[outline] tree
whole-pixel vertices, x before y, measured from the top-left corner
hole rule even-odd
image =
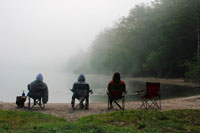
[[[193,55],[197,53],[197,60],[199,60],[200,39],[199,26],[200,0],[194,0],[190,1],[186,0],[156,0],[150,5],[138,5],[131,9],[128,16],[122,18],[112,27],[106,29],[100,33],[94,40],[87,54],[87,62],[91,65],[87,67],[88,72],[97,73],[113,73],[113,71],[119,71],[123,74],[130,74],[136,76],[141,76],[170,77],[183,77],[185,72],[188,70],[188,66],[184,65],[185,61],[193,59]],[[82,69],[82,65],[80,65],[80,69]]]

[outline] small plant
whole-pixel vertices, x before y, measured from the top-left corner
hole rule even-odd
[[[186,79],[192,80],[192,81],[200,83],[200,62],[196,61],[188,61],[184,64],[188,67],[188,70],[185,74]]]

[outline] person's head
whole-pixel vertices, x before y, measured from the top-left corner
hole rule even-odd
[[[36,76],[36,80],[43,81],[43,77],[41,73],[40,73]]]
[[[82,74],[80,74],[78,78],[78,82],[79,81],[85,82],[85,76]]]
[[[119,72],[115,72],[113,75],[113,76],[112,80],[116,83],[120,81],[120,73]]]

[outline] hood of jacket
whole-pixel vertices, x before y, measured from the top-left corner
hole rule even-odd
[[[36,80],[43,81],[43,76],[40,72],[36,77]]]
[[[82,74],[80,74],[78,78],[78,81],[81,82],[85,82],[85,76]]]

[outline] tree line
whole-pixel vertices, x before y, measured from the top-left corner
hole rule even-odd
[[[156,0],[149,4],[145,4],[137,5],[131,9],[128,16],[120,18],[113,26],[105,29],[97,35],[88,51],[80,53],[81,54],[76,57],[71,58],[70,63],[73,67],[75,72],[105,74],[117,71],[125,75],[140,76],[148,76],[172,78],[179,77],[198,78],[200,74],[199,52],[199,28],[200,0]]]

